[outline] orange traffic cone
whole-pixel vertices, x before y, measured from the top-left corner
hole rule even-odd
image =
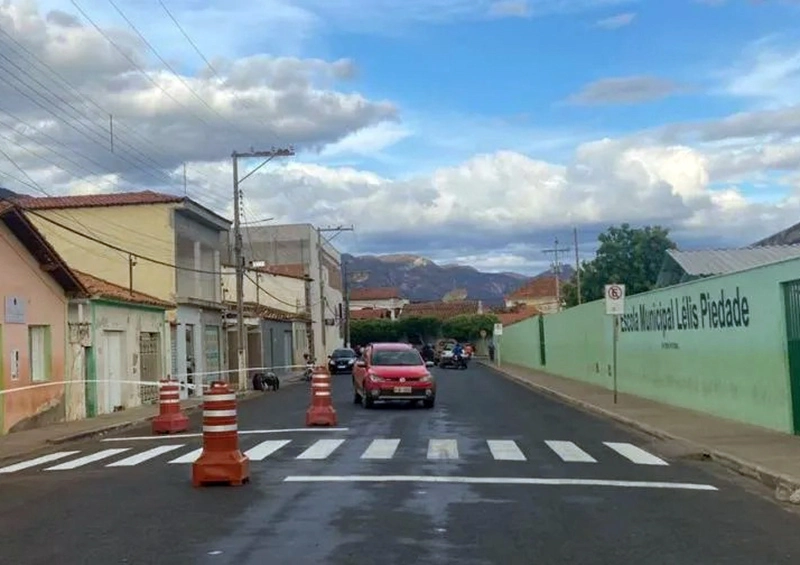
[[[199,458],[192,465],[192,482],[195,487],[211,484],[226,484],[238,486],[249,481],[249,459],[239,450],[236,399],[236,394],[230,390],[225,382],[213,382],[205,393],[203,408],[203,449]]]
[[[179,384],[175,381],[166,379],[160,381],[159,394],[159,415],[152,420],[152,431],[154,434],[175,433],[185,432],[189,426],[189,419],[181,410],[180,403]]]
[[[311,390],[312,390],[311,404],[306,413],[306,426],[337,426],[337,416],[332,404],[331,387],[331,378],[325,367],[316,367],[312,376]]]

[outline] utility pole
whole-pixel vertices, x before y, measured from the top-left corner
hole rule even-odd
[[[295,153],[292,147],[279,149],[273,148],[267,151],[256,151],[251,148],[250,152],[232,152],[234,214],[234,246],[236,277],[237,325],[237,350],[238,387],[242,390],[246,389],[247,384],[246,336],[244,322],[244,285],[245,263],[243,253],[243,240],[241,230],[240,201],[241,197],[240,184],[276,157],[293,156]],[[239,177],[238,162],[240,158],[260,158],[264,161],[240,179]]]
[[[137,264],[137,259],[135,255],[129,253],[128,256],[129,278],[129,295],[131,296],[133,295],[134,277],[134,268]]]
[[[553,271],[555,275],[556,287],[556,298],[557,312],[561,310],[561,283],[560,279],[561,265],[559,257],[559,254],[567,253],[571,249],[568,247],[559,247],[559,243],[558,238],[555,238],[554,244],[554,248],[542,250],[545,254],[554,254]]]
[[[354,226],[345,227],[340,225],[333,227],[324,227],[317,228],[318,271],[320,303],[320,320],[321,328],[322,350],[324,356],[327,352],[327,344],[325,320],[325,309],[327,305],[325,298],[325,283],[323,279],[323,263],[324,251],[322,241],[323,239],[322,232],[333,232],[337,234],[348,231],[354,231]],[[326,242],[331,241],[326,238]]]
[[[573,227],[573,231],[575,258],[576,282],[577,301],[578,301],[579,306],[582,302],[581,289],[581,276],[579,255],[578,232],[577,227]]]
[[[350,293],[349,274],[346,261],[342,261],[342,267],[343,293],[344,310],[343,314],[344,320],[344,342],[345,347],[351,347],[350,338]]]

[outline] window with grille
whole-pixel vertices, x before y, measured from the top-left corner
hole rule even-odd
[[[35,382],[47,381],[50,377],[50,363],[51,355],[50,326],[29,326],[29,356],[31,380]]]

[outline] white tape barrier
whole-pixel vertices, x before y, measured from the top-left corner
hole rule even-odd
[[[54,386],[75,385],[84,385],[90,383],[109,383],[133,385],[137,385],[143,387],[153,387],[160,388],[165,384],[174,385],[178,385],[182,389],[193,390],[197,389],[200,383],[194,384],[173,380],[167,383],[163,383],[156,381],[97,379],[83,379],[79,380],[69,380],[53,381],[0,390],[0,396]],[[258,371],[262,372],[271,371],[277,369],[300,368],[305,369],[307,365],[289,365],[287,366],[246,368],[248,372]],[[232,370],[191,374],[188,376],[220,375],[238,372],[238,370]],[[210,388],[210,384],[206,383],[201,383],[204,390]]]

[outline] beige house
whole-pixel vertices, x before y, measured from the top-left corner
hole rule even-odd
[[[402,298],[398,288],[383,287],[385,288],[359,288],[350,290],[349,307],[350,311],[355,311],[367,309],[372,310],[385,310],[390,312],[391,319],[396,319],[402,314],[403,308],[410,302],[406,299]]]
[[[506,308],[512,308],[520,306],[532,307],[544,314],[553,313],[559,311],[557,300],[558,291],[557,288],[557,279],[553,276],[542,276],[531,280],[504,298]]]

